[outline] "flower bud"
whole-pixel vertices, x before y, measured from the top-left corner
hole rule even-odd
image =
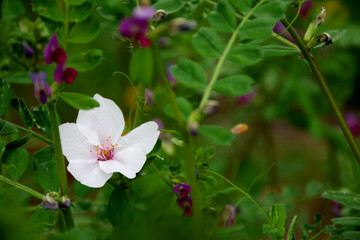
[[[323,6],[322,9],[322,11],[317,15],[316,19],[312,22],[310,24],[304,36],[304,40],[306,43],[312,40],[313,36],[319,25],[320,25],[325,22],[326,16],[326,10]]]
[[[324,32],[324,33],[313,38],[305,45],[310,49],[316,46],[321,43],[324,43],[322,47],[324,48],[324,47],[333,43],[331,36],[328,33]]]
[[[230,204],[227,204],[225,207],[225,208],[221,215],[221,219],[218,225],[220,227],[231,227],[233,225],[235,216],[235,211],[236,213],[234,206]]]
[[[26,41],[22,41],[22,45],[24,49],[25,53],[25,57],[27,58],[31,58],[35,53],[35,52],[31,47]]]
[[[196,28],[197,27],[197,23],[194,21],[190,21],[186,19],[182,18],[176,18],[169,23],[169,33],[172,34],[182,33],[187,32]]]
[[[153,21],[157,23],[158,23],[163,20],[167,18],[168,14],[165,10],[161,9],[160,9],[156,11],[153,17]]]
[[[60,202],[61,200],[61,207],[64,207],[69,208],[71,203],[70,199],[65,197],[66,196],[62,196]]]
[[[57,192],[52,192],[47,194],[43,197],[43,201],[40,205],[46,209],[55,210],[57,210],[59,207],[58,203],[56,199],[59,197]]]
[[[197,136],[198,134],[199,122],[201,118],[201,115],[197,109],[190,114],[190,115],[188,119],[188,123],[187,126],[191,136]]]
[[[326,11],[325,7],[322,7],[322,11],[317,15],[316,20],[316,25],[318,26],[325,22],[326,18]]]
[[[217,112],[220,105],[220,103],[218,101],[214,100],[208,100],[208,101],[205,106],[203,110],[203,114],[207,115],[211,115]]]
[[[235,135],[239,135],[243,133],[247,132],[248,128],[249,128],[247,124],[238,124],[234,126],[231,130],[231,132]]]

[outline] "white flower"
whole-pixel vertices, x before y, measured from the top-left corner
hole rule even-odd
[[[90,110],[80,110],[77,118],[76,123],[65,123],[59,126],[63,152],[69,163],[67,169],[75,178],[83,184],[95,188],[102,187],[114,172],[119,172],[128,178],[135,178],[137,173],[141,170],[146,160],[146,156],[153,148],[159,136],[158,125],[152,121],[144,123],[124,136],[121,136],[125,126],[125,122],[121,110],[112,100],[104,98],[98,94],[95,94],[94,99],[98,101],[100,106]]]

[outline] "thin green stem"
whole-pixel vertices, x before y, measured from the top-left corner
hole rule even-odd
[[[325,230],[322,230],[320,231],[315,235],[308,240],[313,240],[320,236],[324,231]]]
[[[209,83],[206,88],[198,108],[199,112],[202,112],[208,101],[212,90],[214,85],[220,74],[221,69],[224,63],[228,53],[233,45],[240,29],[251,16],[254,10],[266,1],[267,0],[262,0],[256,4],[242,19],[240,23],[233,33],[229,41],[226,46],[224,51],[220,57],[210,80]]]
[[[21,131],[26,132],[24,133],[29,133],[33,136],[41,140],[46,143],[51,144],[52,144],[52,143],[51,139],[48,138],[37,133],[30,129],[25,128],[16,124],[12,123],[13,125]]]
[[[296,32],[291,26],[289,27],[289,22],[285,19],[281,20],[283,25],[287,28],[290,34],[294,39],[300,49],[302,54],[309,64],[312,71],[321,88],[322,91],[340,126],[350,146],[352,151],[360,165],[360,151],[359,147],[350,130],[341,112],[323,75],[322,74],[320,69],[312,55],[311,55],[309,50],[306,46],[304,42],[300,38]]]
[[[256,206],[266,219],[271,226],[272,224],[272,223],[270,219],[264,211],[258,204],[248,193],[237,186],[229,180],[220,174],[214,171],[208,170],[202,170],[202,172],[208,173],[216,176],[222,179],[231,185],[244,195]]]
[[[2,175],[0,175],[0,181],[2,181],[19,189],[29,194],[34,197],[39,198],[37,199],[43,200],[44,195],[32,189],[14,181],[5,177]]]
[[[139,84],[137,97],[135,98],[136,104],[136,110],[134,119],[133,123],[132,128],[134,128],[140,125],[142,121],[143,109],[144,105],[145,93],[145,87],[143,83],[141,81]]]

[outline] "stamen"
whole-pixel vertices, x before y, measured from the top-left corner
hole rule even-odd
[[[89,151],[92,152],[92,150]]]

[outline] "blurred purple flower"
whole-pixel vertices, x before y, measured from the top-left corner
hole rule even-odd
[[[164,129],[164,125],[162,121],[160,120],[162,119],[156,118],[152,120],[158,124],[158,128],[159,130]],[[160,138],[163,136],[163,133],[160,131],[159,139]]]
[[[306,18],[308,16],[310,11],[313,6],[313,1],[305,1],[302,5],[301,7],[300,14],[301,17]]]
[[[166,75],[172,87],[173,86],[174,86],[178,84],[177,80],[175,78],[171,72],[171,67],[175,65],[174,63],[169,63],[168,65],[167,63],[166,70]]]
[[[191,192],[191,187],[189,185],[182,183],[175,185],[173,189],[173,190],[176,194],[180,194],[183,197],[187,197]]]
[[[133,39],[138,42],[141,47],[146,47],[150,46],[151,42],[147,37],[148,23],[153,17],[155,13],[154,8],[146,6],[141,6],[134,9],[131,17],[127,17],[120,21],[118,29],[119,33],[125,37],[129,39]]]
[[[274,25],[273,32],[274,32],[278,34],[279,34],[282,33],[282,34],[281,35],[281,36],[290,41],[293,43],[295,43],[294,39],[292,37],[289,33],[290,32],[286,31],[283,34],[282,32],[285,30],[285,28],[282,24],[282,23],[278,21],[277,23],[276,21],[275,27]]]
[[[47,73],[45,72],[35,73],[37,72],[30,72],[29,75],[34,85],[34,96],[43,104],[45,104],[47,101],[52,95],[52,90],[50,86],[46,81]]]
[[[192,198],[188,196],[184,197],[179,197],[177,200],[177,204],[180,209],[184,211],[182,216],[183,218],[186,214],[188,217],[192,217],[192,206],[193,208]]]
[[[354,136],[354,137],[358,137],[360,134],[360,120],[358,116],[353,112],[349,112],[345,114],[344,118],[349,127],[349,128],[351,132]]]
[[[57,64],[61,64],[65,63],[66,59],[67,59],[66,54],[63,48],[59,48],[59,43],[56,34],[54,34],[50,39],[48,44],[45,47],[43,51],[46,64],[51,64],[52,62],[56,62]]]
[[[229,204],[228,203],[225,207],[225,208],[221,215],[221,220],[218,225],[220,227],[230,227],[232,226],[234,222],[235,214],[236,211],[233,205]]]
[[[27,58],[31,58],[35,53],[34,51],[26,41],[24,41],[26,40],[22,41],[22,45],[25,51],[25,57]]]
[[[342,217],[341,209],[342,207],[340,204],[334,201],[331,201],[332,209],[332,213],[334,217]]]
[[[78,75],[77,71],[73,68],[70,67],[66,68],[65,62],[64,64],[58,64],[55,70],[54,74],[54,78],[55,82],[59,83],[63,83],[64,82],[68,84],[71,84]]]
[[[255,96],[255,94],[256,94],[254,89],[253,88],[251,92],[247,94],[236,98],[235,101],[236,105],[243,106],[248,104],[252,101]]]
[[[147,105],[151,105],[155,102],[153,101],[154,95],[153,91],[147,88],[145,90],[146,101]]]

